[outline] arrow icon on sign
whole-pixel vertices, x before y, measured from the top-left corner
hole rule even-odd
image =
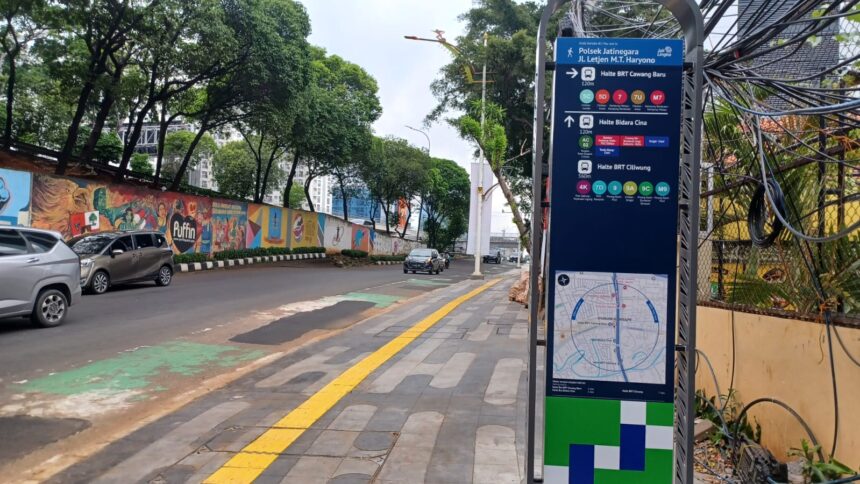
[[[571,79],[575,79],[578,75],[579,73],[575,68],[571,68],[570,70],[565,73],[570,76]]]
[[[575,119],[568,115],[564,120],[564,121],[567,125],[567,128],[570,128],[573,123],[575,123]]]

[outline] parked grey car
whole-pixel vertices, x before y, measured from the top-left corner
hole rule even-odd
[[[44,327],[51,327],[61,325],[67,316],[69,306],[78,302],[81,296],[80,277],[80,262],[78,256],[63,242],[60,234],[56,232],[18,227],[0,227],[0,318],[29,315],[34,324]]]
[[[413,274],[417,272],[426,272],[429,274],[438,274],[444,270],[444,263],[437,250],[433,249],[413,249],[404,261],[403,269],[404,273],[412,272]]]
[[[69,241],[72,250],[80,256],[81,286],[93,294],[104,294],[112,284],[146,281],[153,281],[160,286],[167,286],[171,283],[174,273],[173,252],[162,233],[151,231],[131,231],[129,232],[103,232],[77,237]]]

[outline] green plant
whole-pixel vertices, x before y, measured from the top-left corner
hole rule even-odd
[[[753,426],[749,421],[746,414],[739,416],[740,410],[744,407],[737,397],[737,393],[734,389],[730,389],[727,395],[720,396],[719,404],[714,396],[708,398],[702,389],[696,391],[695,401],[696,415],[701,418],[711,421],[717,429],[711,436],[711,441],[714,445],[724,447],[729,445],[732,440],[731,432],[737,432],[738,436],[745,436],[755,442],[760,442],[762,430],[760,425],[756,420]],[[722,411],[722,418],[719,412]]]
[[[292,250],[293,253],[298,254],[306,254],[321,253],[325,253],[325,247],[299,247]]]
[[[827,461],[822,461],[817,457],[820,453],[820,445],[811,445],[806,439],[802,439],[800,448],[791,448],[788,453],[789,456],[798,457],[802,460],[803,466],[803,475],[812,482],[825,482],[846,476],[855,474],[855,471],[831,456]]]
[[[366,251],[349,249],[345,249],[341,251],[341,254],[347,257],[354,258],[367,258],[368,254]]]
[[[379,261],[384,261],[399,262],[405,260],[406,255],[371,255],[370,257],[372,261],[376,262]]]
[[[187,254],[174,254],[174,264],[189,263],[193,263],[197,262],[201,263],[209,260],[209,256],[207,254],[199,253],[191,253]]]

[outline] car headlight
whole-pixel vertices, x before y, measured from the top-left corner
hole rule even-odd
[[[83,259],[80,261],[80,265],[82,269],[85,268],[90,268],[93,264],[94,263],[93,259]]]

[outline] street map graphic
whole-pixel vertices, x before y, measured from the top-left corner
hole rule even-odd
[[[552,375],[554,379],[656,384],[665,384],[666,372],[666,331],[668,280],[667,275],[619,273],[556,271],[554,322],[554,352]]]

